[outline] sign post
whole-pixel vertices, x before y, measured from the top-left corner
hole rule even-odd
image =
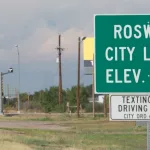
[[[110,109],[110,120],[113,121],[147,121],[147,150],[150,150],[150,96],[148,95],[110,95],[109,99]]]
[[[150,148],[150,121],[148,121],[147,124],[147,149],[149,150]]]
[[[95,62],[94,60],[95,89],[95,94],[111,94],[110,99],[110,120],[115,121],[121,120],[128,121],[147,121],[147,144],[148,150],[150,150],[150,113],[150,100],[148,94],[150,94],[150,31],[150,14],[143,15],[139,14],[127,15],[128,14],[116,15],[118,14],[112,15],[95,15],[94,22],[94,41],[95,49],[94,54]],[[136,97],[139,96],[141,100],[135,98],[135,103],[131,97]],[[121,95],[125,93],[127,95]],[[145,99],[141,97],[145,96]]]

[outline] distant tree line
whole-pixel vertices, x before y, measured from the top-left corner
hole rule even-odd
[[[71,106],[76,106],[76,96],[77,86],[72,86],[69,90],[69,88],[65,90],[63,88],[62,93],[62,103],[63,104],[59,105],[58,100],[58,86],[53,86],[48,89],[37,91],[33,93],[35,94],[29,95],[29,102],[28,99],[28,93],[21,93],[20,96],[21,104],[21,108],[24,109],[35,111],[50,112],[65,112],[66,110],[66,105],[68,101]],[[92,85],[88,85],[88,86],[81,85],[80,88],[80,103],[83,109],[87,112],[92,112],[92,103],[89,103],[88,97],[92,97]],[[7,102],[5,107],[12,107],[16,108],[17,106],[17,101],[15,98],[13,101],[9,101],[9,103]],[[101,112],[103,111],[103,107],[102,104],[97,103],[96,102],[95,107],[96,112]],[[76,108],[75,108],[71,111],[76,111]]]

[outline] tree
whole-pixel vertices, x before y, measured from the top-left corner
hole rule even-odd
[[[76,105],[77,99],[76,98],[77,90],[77,86],[73,86],[70,90],[68,88],[67,91],[67,99],[70,103],[72,105]],[[81,105],[87,103],[88,103],[88,99],[89,95],[87,90],[85,86],[84,88],[84,85],[81,85],[80,88],[80,101]]]
[[[92,84],[89,85],[85,87],[90,98],[91,96],[92,98]]]
[[[20,95],[20,99],[23,103],[24,102],[28,100],[28,94],[26,93],[21,93]]]
[[[76,106],[77,100],[76,98],[77,94],[77,86],[73,86],[69,89],[64,90],[63,88],[62,91],[62,103],[63,104],[59,105],[58,100],[58,86],[53,86],[48,89],[37,91],[32,95],[30,95],[30,101],[31,109],[35,108],[39,110],[40,109],[42,108],[45,112],[49,112],[53,111],[60,112],[64,112],[65,110],[66,105],[67,101],[71,103],[69,104],[73,106]],[[88,105],[88,97],[90,97],[92,92],[92,86],[90,85],[88,86],[80,85],[80,104],[84,107],[87,103]],[[24,102],[28,100],[28,94],[26,93],[22,93],[21,96],[21,100]]]
[[[72,88],[71,89],[67,89],[67,100],[70,104],[71,105],[76,105],[76,97],[77,87],[76,86],[72,86]]]
[[[82,85],[80,88],[80,102],[82,106],[83,104],[83,108],[88,102],[89,104],[88,98],[90,94],[88,92],[87,88]]]
[[[50,112],[52,108],[52,106],[50,104],[51,99],[50,98],[50,91],[47,89],[45,89],[44,94],[42,96],[41,102],[40,100],[42,106],[45,111],[46,112]]]
[[[56,106],[58,110],[59,108],[60,107],[61,110],[66,103],[66,91],[64,90],[62,90],[62,105],[60,106],[57,105],[59,105],[58,102],[58,87],[54,86],[52,88],[51,86],[49,90],[46,89],[43,94],[41,101],[41,103],[43,107],[46,112],[50,112],[56,108]]]

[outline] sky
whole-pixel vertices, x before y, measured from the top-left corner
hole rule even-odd
[[[0,66],[1,72],[6,72],[10,66],[14,69],[14,73],[4,76],[4,80],[5,86],[4,88],[7,92],[7,84],[9,84],[9,88],[12,93],[16,87],[18,89],[18,59],[17,50],[15,45],[19,45],[20,59],[20,92],[28,92],[32,93],[39,90],[47,88],[51,86],[58,85],[58,63],[56,63],[57,54],[57,50],[55,49],[58,45],[58,35],[61,34],[61,44],[64,49],[62,53],[62,70],[63,88],[65,89],[77,84],[77,61],[78,41],[78,37],[84,37],[82,36],[93,37],[93,33],[94,29],[93,25],[94,23],[94,14],[118,14],[124,13],[128,14],[143,13],[149,13],[149,9],[150,1],[148,0],[85,0],[10,0],[0,0]],[[83,57],[83,51],[81,47],[81,83],[87,85],[92,83],[92,76],[84,76]]]

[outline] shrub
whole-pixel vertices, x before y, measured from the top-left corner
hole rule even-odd
[[[95,103],[95,112],[103,112],[103,104],[99,103]],[[86,112],[92,112],[93,110],[93,105],[94,104],[90,103],[84,106],[86,107],[84,108]]]
[[[51,111],[54,112],[62,113],[65,112],[65,105],[63,104],[61,105],[57,105],[53,108],[52,109]]]

